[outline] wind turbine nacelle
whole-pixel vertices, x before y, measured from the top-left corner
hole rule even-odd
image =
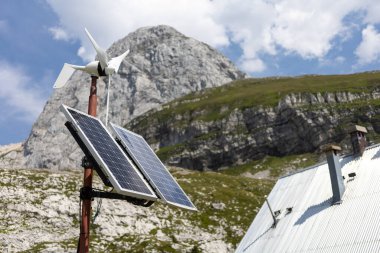
[[[78,69],[86,72],[93,76],[96,76],[100,77],[112,75],[115,71],[115,69],[111,67],[107,67],[104,69],[102,69],[101,64],[99,61],[93,61],[88,64],[83,68],[76,68]]]
[[[107,76],[106,71],[106,69],[102,69],[101,65],[99,61],[92,61],[83,68],[85,69],[80,69],[88,73],[93,76],[97,76],[99,77],[103,76]]]

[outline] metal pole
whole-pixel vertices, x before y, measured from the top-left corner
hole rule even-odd
[[[89,253],[89,248],[90,240],[89,242],[90,233],[90,229],[91,207],[91,199],[84,199],[82,203],[82,216],[80,228],[80,236],[79,245],[80,253]],[[88,114],[92,116],[96,116],[97,104],[97,88],[96,86],[98,77],[91,76],[91,83],[89,100],[88,109]],[[93,168],[89,166],[89,167],[84,168],[84,172],[83,187],[88,189],[92,189]]]
[[[106,119],[105,123],[106,127],[108,125],[108,121],[109,107],[109,102],[110,88],[111,76],[112,75],[108,76],[107,94],[106,107]]]
[[[268,200],[266,196],[265,195],[265,200],[267,204],[272,217],[274,221],[273,225],[272,226],[274,229],[276,226],[278,221],[277,220],[273,212]]]

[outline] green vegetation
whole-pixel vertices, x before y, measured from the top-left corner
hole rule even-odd
[[[54,246],[55,244],[55,242],[40,242],[42,243],[37,243],[35,244],[29,249],[25,251],[21,251],[20,253],[38,253],[44,250],[46,250],[49,246]],[[59,246],[68,252],[70,252],[77,247],[77,238],[73,238],[65,241],[61,241],[59,244]]]
[[[40,252],[45,249],[46,249],[46,247],[50,244],[45,242],[44,242],[42,243],[38,243],[34,245],[33,246],[33,247],[25,251],[21,252],[22,253],[27,253],[31,252],[36,253]]]
[[[327,76],[314,75],[295,77],[254,78],[235,81],[217,88],[208,89],[193,93],[168,103],[161,111],[152,113],[149,117],[155,116],[159,122],[163,122],[177,115],[190,115],[194,112],[204,112],[194,116],[198,120],[209,121],[222,118],[229,114],[233,109],[237,108],[241,109],[259,106],[268,107],[276,106],[281,98],[290,93],[325,93],[340,92],[363,93],[369,93],[380,86],[380,72],[372,72],[370,73],[362,73],[347,75],[325,75]],[[147,125],[148,121],[146,115],[144,115],[134,121],[142,126]]]
[[[177,215],[181,216],[189,220],[195,225],[200,227],[211,233],[215,232],[219,226],[222,226],[226,234],[225,240],[235,245],[241,240],[241,236],[237,236],[237,230],[239,227],[243,231],[247,230],[253,218],[264,201],[264,196],[269,193],[274,184],[273,180],[259,180],[238,176],[234,176],[213,172],[194,172],[184,175],[177,173],[174,174],[183,188],[188,194],[200,212],[186,213],[178,210]],[[212,206],[216,203],[225,206],[219,210]]]
[[[197,136],[191,139],[191,141],[187,141],[173,145],[169,146],[166,146],[159,149],[156,154],[163,161],[168,161],[169,158],[176,154],[180,153],[184,150],[190,148],[192,144],[198,141],[205,141],[215,139],[222,133],[214,131],[216,132],[208,132],[208,133]]]
[[[295,171],[299,169],[305,168],[317,163],[318,161],[318,155],[311,153],[306,153],[299,155],[291,155],[282,157],[278,157],[266,156],[265,158],[258,160],[254,160],[250,162],[241,165],[237,165],[233,166],[221,171],[221,173],[228,175],[244,175],[248,177],[254,176],[257,172],[268,171],[268,175],[263,176],[265,179],[265,176],[275,179],[286,174],[286,173]]]
[[[173,155],[178,153],[182,152],[185,147],[186,146],[182,143],[180,143],[175,145],[163,147],[158,150],[157,155],[161,160],[166,161]]]

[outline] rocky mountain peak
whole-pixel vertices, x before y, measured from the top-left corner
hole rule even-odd
[[[110,99],[110,121],[117,124],[124,125],[132,119],[144,113],[153,108],[194,91],[222,85],[236,79],[244,78],[245,74],[240,71],[224,56],[206,44],[185,36],[171,27],[161,25],[159,26],[141,28],[114,43],[107,51],[111,57],[119,55],[129,48],[131,52],[122,63],[118,74],[112,76]],[[86,112],[88,101],[90,77],[85,73],[76,71],[64,88],[53,91],[42,112],[34,124],[30,134],[17,158],[10,161],[5,156],[0,159],[0,163],[9,167],[48,168],[54,169],[79,167],[82,153],[64,126],[65,118],[59,111],[59,105],[64,104]],[[98,115],[102,120],[105,115],[105,80],[98,79]]]

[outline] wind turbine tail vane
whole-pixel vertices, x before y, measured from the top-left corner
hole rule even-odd
[[[73,67],[74,65],[69,64],[65,63],[59,75],[54,84],[53,88],[62,88],[70,78],[75,70],[75,68]],[[79,67],[81,66],[76,66],[74,67]]]
[[[97,53],[97,56],[99,60],[100,64],[103,70],[104,69],[108,66],[108,57],[104,49],[101,48],[97,43],[92,36],[85,27],[85,31],[95,49]]]

